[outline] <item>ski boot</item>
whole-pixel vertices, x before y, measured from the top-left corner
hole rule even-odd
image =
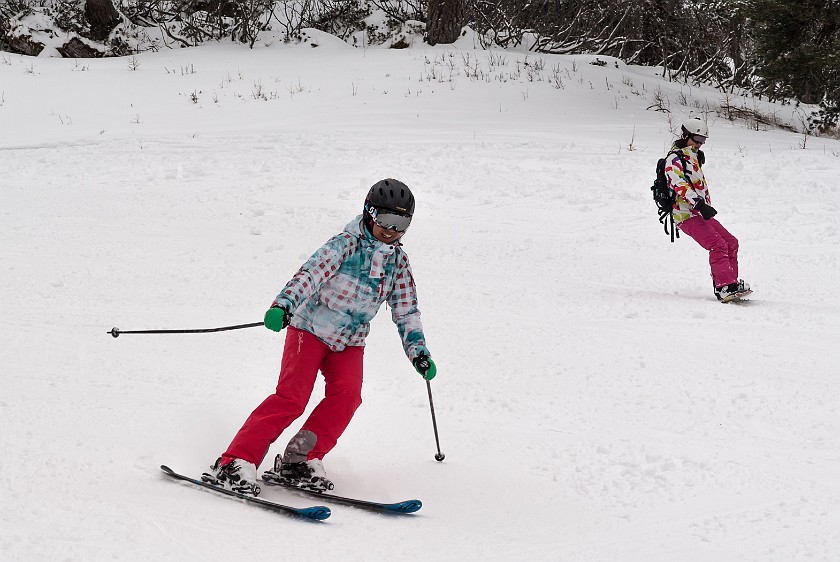
[[[257,482],[257,469],[255,465],[246,461],[239,459],[234,459],[222,465],[222,459],[220,456],[209,471],[202,474],[201,480],[207,483],[225,488],[238,493],[254,496],[258,496],[261,490]]]
[[[718,300],[723,303],[731,302],[749,294],[752,293],[749,284],[740,279],[736,282],[719,288],[715,288],[715,294]]]
[[[263,479],[267,481],[281,484],[285,486],[295,487],[316,492],[322,492],[334,489],[334,484],[327,477],[321,460],[317,459],[295,462],[283,462],[283,456],[277,454],[273,470],[266,471],[263,475]]]

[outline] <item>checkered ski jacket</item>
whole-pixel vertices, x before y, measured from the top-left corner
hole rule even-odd
[[[294,313],[291,326],[310,332],[323,341],[334,351],[341,351],[347,346],[363,346],[370,329],[369,323],[377,313],[383,302],[387,302],[391,310],[392,319],[398,329],[406,355],[411,360],[422,354],[429,355],[417,306],[416,288],[408,258],[399,244],[391,245],[379,241],[361,225],[361,214],[348,224],[342,233],[333,237],[310,257],[276,297],[274,303]]]

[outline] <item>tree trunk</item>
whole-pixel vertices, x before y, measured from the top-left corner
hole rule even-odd
[[[120,21],[120,16],[113,4],[112,0],[86,0],[85,5],[85,16],[90,26],[90,38],[99,41],[103,41],[107,39],[111,32],[117,25]]]
[[[459,37],[465,16],[465,0],[428,0],[428,13],[426,33],[426,40],[428,44],[435,45],[439,43],[446,44],[451,44]]]

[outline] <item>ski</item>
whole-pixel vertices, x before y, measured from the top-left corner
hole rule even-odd
[[[170,477],[188,482],[209,490],[215,491],[225,495],[241,499],[253,504],[272,510],[312,520],[326,520],[331,514],[330,508],[324,506],[317,506],[298,508],[269,501],[253,496],[242,494],[189,477],[177,473],[165,465],[161,465],[161,470]]]
[[[314,491],[298,487],[278,480],[267,473],[262,475],[262,481],[270,486],[277,486],[297,492],[310,497],[316,497],[326,502],[333,502],[352,506],[364,509],[386,513],[401,514],[409,514],[418,511],[422,506],[422,502],[416,499],[408,500],[392,503],[385,503],[361,499],[344,497],[328,493]]]

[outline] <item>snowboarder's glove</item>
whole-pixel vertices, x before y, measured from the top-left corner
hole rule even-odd
[[[278,332],[288,326],[292,315],[288,313],[286,309],[278,306],[273,306],[265,313],[264,322],[265,327],[273,331]]]
[[[712,206],[708,205],[705,201],[701,199],[696,203],[695,208],[701,215],[706,221],[714,217],[718,213]]]
[[[430,381],[436,376],[436,365],[428,355],[420,355],[412,361],[414,366],[417,371],[425,380]]]

